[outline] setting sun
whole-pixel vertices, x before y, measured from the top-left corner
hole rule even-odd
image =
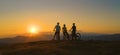
[[[32,25],[28,27],[28,32],[34,34],[39,33],[40,32],[40,28],[34,25]]]
[[[30,30],[31,33],[36,33],[37,32],[37,28],[36,27],[32,27]]]

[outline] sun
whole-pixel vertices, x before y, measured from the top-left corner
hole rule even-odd
[[[31,27],[30,29],[30,33],[37,33],[38,31],[36,27]]]
[[[28,27],[28,32],[32,34],[36,34],[40,32],[40,28],[39,27],[35,25],[32,25]]]

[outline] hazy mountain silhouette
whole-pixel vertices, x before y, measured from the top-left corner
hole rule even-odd
[[[31,37],[29,35],[31,34],[26,33],[19,35],[15,35],[17,36],[13,35],[13,37],[5,38],[1,38],[0,41],[1,44],[6,43],[17,43],[26,42],[39,41],[47,40],[51,40],[52,37],[51,37],[50,33],[46,32],[42,32],[41,34],[38,34]]]
[[[51,40],[53,38],[52,33],[48,32],[43,32],[40,34],[36,35],[32,37],[26,36],[30,34],[26,33],[21,35],[16,35],[15,37],[9,38],[4,38],[0,39],[0,42],[1,44],[6,43],[15,43],[26,42],[39,41]],[[119,41],[120,39],[120,34],[108,34],[110,35],[106,34],[103,34],[93,33],[81,32],[82,38],[81,36],[81,40],[95,40],[108,41]],[[61,40],[63,38],[61,34]]]
[[[120,34],[113,34],[109,35],[105,35],[95,36],[89,36],[94,39],[92,40],[96,40],[109,41],[119,41],[120,39]]]

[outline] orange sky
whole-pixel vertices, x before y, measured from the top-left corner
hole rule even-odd
[[[0,35],[18,34],[25,33],[26,33],[29,26],[30,25],[35,25],[40,27],[42,33],[43,32],[52,32],[53,29],[56,24],[56,22],[60,22],[61,28],[65,22],[66,26],[67,24],[68,29],[70,29],[72,25],[73,22],[75,22],[77,27],[77,30],[80,30],[84,32],[88,32],[103,33],[120,33],[120,27],[119,23],[120,19],[120,7],[118,7],[116,2],[112,2],[112,4],[109,0],[109,2],[104,2],[104,4],[102,0],[101,2],[95,1],[96,2],[92,1],[90,2],[85,1],[81,1],[75,0],[76,1],[69,0],[63,1],[65,0],[58,1],[52,0],[50,1],[46,0],[36,1],[38,0],[33,1],[29,0],[23,1],[25,0],[18,1],[12,0],[14,1],[5,0],[7,1],[0,1],[0,8],[1,6],[0,13]]]

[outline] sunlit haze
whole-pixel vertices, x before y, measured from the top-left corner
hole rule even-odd
[[[68,31],[71,28],[72,24],[72,23],[76,23],[77,29],[78,30],[85,32],[105,33],[120,33],[120,0],[0,0],[0,35],[20,34],[28,32],[32,33],[43,32],[52,32],[54,27],[58,21],[59,23],[60,21],[60,26],[63,27],[63,24],[66,24]],[[31,24],[33,24],[33,26],[27,27]],[[37,25],[38,27],[35,26]],[[40,29],[42,30],[39,30]]]

